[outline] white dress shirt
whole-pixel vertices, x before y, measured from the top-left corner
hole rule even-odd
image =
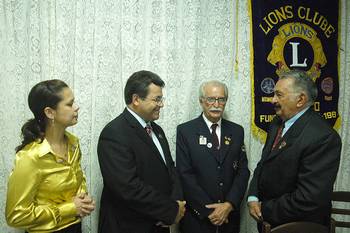
[[[220,120],[218,122],[214,123],[207,119],[205,115],[204,116],[204,112],[202,115],[205,122],[210,132],[212,133],[211,125],[212,126],[214,124],[218,124],[218,126],[216,128],[216,133],[218,137],[219,145],[221,145],[221,123],[222,119],[220,117]]]
[[[164,162],[165,164],[166,162],[165,157],[160,143],[153,130],[152,128],[151,134],[153,142],[157,148]],[[136,113],[127,107],[127,109],[136,119],[141,125],[144,129],[146,127],[147,123]]]

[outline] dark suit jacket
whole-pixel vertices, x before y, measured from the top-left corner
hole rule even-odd
[[[218,203],[227,201],[231,203],[235,210],[230,213],[229,218],[229,224],[223,224],[220,232],[236,232],[239,228],[239,211],[241,202],[245,193],[250,172],[247,167],[247,161],[244,143],[244,131],[242,127],[232,122],[222,119],[221,132],[221,146],[219,152],[219,156],[215,155],[212,148],[208,148],[207,144],[201,145],[198,139],[202,136],[205,137],[208,143],[212,143],[211,134],[202,116],[178,126],[177,130],[176,153],[176,161],[184,191],[184,194],[188,209],[182,222],[182,228],[185,233],[196,233],[215,232],[216,227],[209,222],[208,215],[213,211],[205,207],[206,204]]]
[[[167,164],[165,164],[158,150],[146,131],[130,112],[126,108],[123,113],[106,125],[100,136],[98,144],[98,156],[104,184],[101,199],[99,222],[99,233],[148,233],[154,224],[160,221],[166,224],[173,224],[178,211],[178,205],[175,200],[182,199],[182,192],[177,173],[174,167],[174,163],[171,157],[169,147],[164,133],[160,126],[152,122],[152,127],[163,149]]]
[[[281,124],[281,120],[277,116],[272,122],[265,145],[262,152],[262,157],[256,168],[249,188],[248,195],[253,195],[258,197],[262,202],[262,212],[263,218],[274,226],[293,221],[311,221],[327,225],[329,220],[331,201],[331,195],[333,188],[339,165],[341,149],[341,140],[337,132],[330,127],[327,122],[310,108],[299,118],[285,134],[273,151],[271,149],[278,128]]]

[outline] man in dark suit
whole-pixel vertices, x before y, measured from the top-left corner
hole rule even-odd
[[[250,172],[247,167],[247,161],[244,143],[244,129],[239,125],[222,118],[228,95],[228,91],[226,85],[217,81],[210,81],[202,84],[200,88],[200,94],[199,101],[204,112],[197,118],[178,126],[177,130],[176,153],[176,161],[184,191],[185,199],[187,203],[187,210],[181,224],[182,233],[235,233],[239,232],[240,213],[240,205],[245,193]]]
[[[161,233],[169,232],[169,225],[179,222],[185,211],[185,203],[182,199],[182,191],[170,152],[167,140],[163,131],[160,126],[153,122],[159,118],[160,110],[163,106],[163,97],[162,90],[164,83],[157,74],[147,71],[140,71],[133,74],[127,81],[124,92],[125,100],[127,107],[119,116],[106,125],[100,136],[98,144],[98,157],[104,183],[101,199],[99,222],[99,233]]]
[[[329,224],[331,201],[331,196],[339,165],[341,149],[341,140],[339,136],[318,113],[314,112],[312,107],[317,96],[317,89],[315,84],[304,71],[293,70],[283,74],[276,84],[274,96],[272,101],[277,115],[271,123],[266,142],[262,152],[261,159],[256,168],[248,192],[248,203],[250,214],[257,222],[264,220],[275,226],[294,221],[311,221],[325,225]]]

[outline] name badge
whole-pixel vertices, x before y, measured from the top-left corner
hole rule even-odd
[[[201,135],[200,134],[199,141],[199,145],[206,145],[207,143],[207,138]]]

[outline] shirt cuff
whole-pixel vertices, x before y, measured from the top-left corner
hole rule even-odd
[[[250,202],[257,201],[258,202],[259,201],[258,197],[254,196],[248,196],[247,202],[249,203]]]
[[[75,205],[73,202],[68,202],[70,203],[66,203],[59,205],[58,206],[59,211],[62,218],[67,217],[73,217],[77,216],[77,213]]]

